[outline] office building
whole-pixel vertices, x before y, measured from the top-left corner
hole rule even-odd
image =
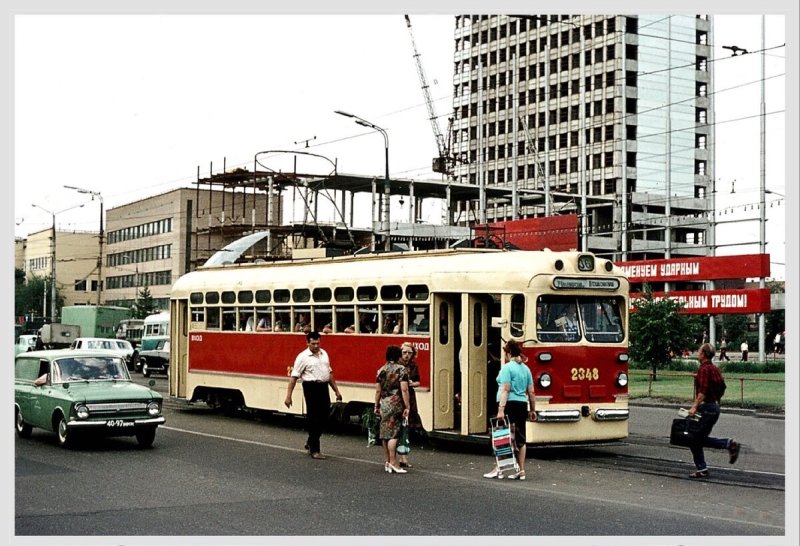
[[[677,15],[624,16],[620,15],[531,16],[463,15],[456,17],[453,115],[451,152],[455,181],[483,186],[512,188],[511,199],[463,203],[451,220],[455,223],[490,222],[570,213],[579,215],[578,246],[616,260],[708,255],[713,244],[713,160],[713,76],[711,52],[713,22],[709,16]]]

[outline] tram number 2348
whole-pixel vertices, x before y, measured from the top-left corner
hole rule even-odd
[[[586,380],[586,381],[599,379],[599,372],[597,368],[571,368],[571,379],[574,381],[581,381]]]

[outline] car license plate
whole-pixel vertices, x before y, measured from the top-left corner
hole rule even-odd
[[[115,428],[130,427],[134,426],[134,423],[118,419],[111,419],[106,422],[106,426],[111,428]]]

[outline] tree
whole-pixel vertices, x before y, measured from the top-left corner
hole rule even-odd
[[[632,359],[637,362],[647,363],[651,366],[653,374],[653,380],[657,380],[657,369],[666,365],[671,359],[670,352],[689,345],[692,335],[692,322],[690,318],[678,312],[685,306],[682,302],[666,297],[655,301],[650,285],[644,284],[642,296],[634,301],[629,330],[630,340],[630,354]]]
[[[157,310],[155,303],[148,286],[144,286],[139,292],[137,302],[134,306],[134,318],[143,319]]]
[[[50,307],[51,303],[51,291],[52,284],[49,277],[41,277],[34,275],[27,279],[21,270],[15,268],[15,316],[23,316],[27,317],[40,316],[49,316],[51,311]],[[64,300],[56,288],[56,305],[59,310],[63,306]]]

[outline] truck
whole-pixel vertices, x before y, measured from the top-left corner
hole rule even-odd
[[[81,326],[59,323],[44,324],[39,330],[39,334],[46,349],[55,349],[68,348],[76,338],[81,337]]]
[[[131,310],[125,307],[85,305],[78,305],[74,306],[66,306],[62,308],[61,324],[75,325],[80,326],[81,336],[86,337],[115,338],[118,326],[121,321],[131,318]]]

